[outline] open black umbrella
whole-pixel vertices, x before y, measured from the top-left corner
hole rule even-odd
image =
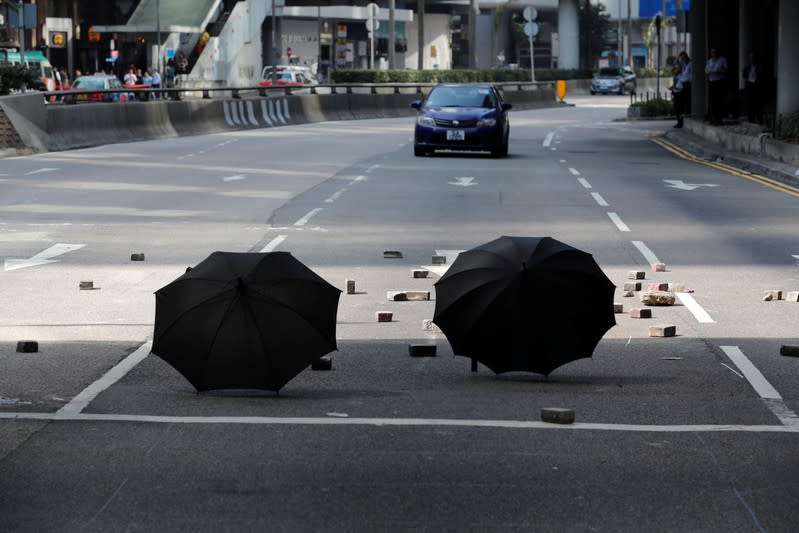
[[[549,237],[512,237],[504,236],[460,254],[440,280],[435,283],[436,297],[434,320],[448,338],[455,354],[467,356],[484,364],[495,372],[526,371],[548,374],[561,365],[580,358],[590,357],[600,339],[615,323],[613,304],[614,286],[589,254]]]
[[[260,389],[277,391],[315,360],[336,348],[335,330],[337,305],[341,291],[328,283],[287,252],[251,253],[216,252],[156,293],[156,312],[152,352],[177,369],[199,391],[219,389]]]

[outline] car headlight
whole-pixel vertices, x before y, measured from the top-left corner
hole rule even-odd
[[[487,126],[491,127],[496,126],[496,118],[483,118],[477,121],[477,126]]]
[[[421,115],[417,117],[417,124],[422,126],[426,126],[430,127],[435,126],[435,120],[431,117]]]

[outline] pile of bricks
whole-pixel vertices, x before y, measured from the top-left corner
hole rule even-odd
[[[675,304],[675,292],[681,292],[685,290],[684,285],[661,282],[648,283],[644,289],[644,282],[646,275],[646,271],[628,271],[627,280],[623,285],[624,297],[633,297],[638,292],[641,303],[647,307],[634,307],[629,310],[629,317],[635,319],[650,319],[654,316],[650,307],[657,306],[670,306]],[[676,326],[668,324],[649,326],[648,333],[650,337],[672,337],[676,335]],[[651,266],[654,272],[666,272],[665,264],[658,263]],[[622,303],[614,302],[614,313],[624,313],[624,307]]]

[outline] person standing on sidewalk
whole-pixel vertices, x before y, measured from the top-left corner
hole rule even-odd
[[[744,102],[748,121],[754,123],[760,123],[760,87],[763,82],[762,77],[762,67],[756,62],[756,58],[753,51],[748,54],[749,61],[743,68],[742,75],[744,82]]]
[[[683,51],[678,55],[679,72],[676,78],[673,89],[675,113],[677,118],[677,122],[674,127],[679,128],[683,128],[683,116],[691,113],[691,95],[692,73],[692,65],[691,60],[687,53]]]
[[[710,53],[710,57],[706,62],[705,71],[708,77],[708,86],[709,116],[711,124],[717,125],[721,125],[726,112],[726,81],[728,66],[725,57],[719,54],[717,48],[711,48]]]

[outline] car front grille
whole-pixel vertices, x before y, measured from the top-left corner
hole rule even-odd
[[[477,125],[477,120],[456,120],[456,121],[445,119],[436,118],[435,122],[437,126],[446,127],[464,128],[469,127],[473,127]]]

